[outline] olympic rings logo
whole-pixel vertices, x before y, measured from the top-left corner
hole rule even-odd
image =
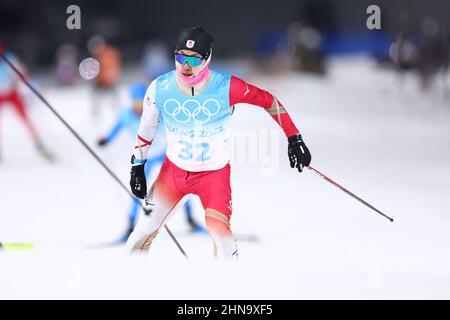
[[[209,121],[212,117],[219,113],[221,107],[219,102],[215,99],[209,99],[205,101],[201,104],[197,100],[193,99],[188,99],[182,104],[177,100],[173,98],[166,100],[163,106],[165,112],[169,115],[173,117],[176,122],[181,123],[187,123],[192,119],[200,123],[205,123]]]

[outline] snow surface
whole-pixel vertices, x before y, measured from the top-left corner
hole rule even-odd
[[[120,247],[93,250],[91,246],[118,238],[125,229],[130,199],[48,110],[43,104],[29,96],[31,115],[48,146],[58,156],[55,164],[49,163],[39,157],[22,125],[9,108],[1,108],[0,217],[0,241],[34,243],[36,248],[29,250],[0,252],[0,299],[403,299],[450,299],[450,108],[450,104],[439,80],[430,92],[422,92],[416,75],[406,74],[402,80],[393,71],[381,69],[367,58],[330,60],[330,72],[326,78],[297,74],[264,76],[250,75],[245,79],[270,91],[283,102],[300,130],[313,155],[313,166],[387,214],[395,218],[394,224],[375,213],[310,171],[300,174],[289,167],[283,134],[265,112],[253,106],[238,105],[233,116],[233,132],[255,134],[259,148],[242,156],[254,146],[242,139],[233,157],[232,172],[233,204],[232,228],[239,237],[239,261],[235,265],[214,261],[212,257],[212,242],[207,235],[189,234],[183,213],[179,212],[168,224],[191,259],[186,260],[164,230],[153,244],[149,255],[129,255]],[[130,157],[133,138],[124,132],[116,143],[103,150],[95,146],[95,141],[114,121],[114,113],[105,106],[102,121],[93,122],[90,112],[89,82],[85,81],[72,88],[58,88],[45,82],[41,83],[43,95],[99,154],[128,187]],[[203,222],[201,206],[196,202],[196,218]],[[126,85],[121,87],[122,103],[126,104]],[[247,235],[256,235],[259,241],[245,241]],[[266,151],[267,141],[273,141],[271,152]]]

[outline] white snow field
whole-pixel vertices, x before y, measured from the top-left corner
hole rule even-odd
[[[218,262],[212,258],[212,242],[208,235],[189,234],[183,212],[178,212],[168,224],[191,259],[185,259],[164,230],[154,242],[149,255],[128,255],[122,246],[95,250],[89,246],[117,239],[125,229],[130,201],[128,196],[44,105],[31,96],[30,112],[47,145],[58,156],[55,164],[49,163],[39,157],[23,127],[10,108],[1,108],[0,217],[0,242],[34,243],[35,247],[29,250],[0,252],[0,299],[450,299],[450,104],[439,78],[431,92],[422,92],[416,75],[406,74],[402,81],[393,71],[379,68],[369,58],[355,57],[329,61],[329,76],[324,78],[301,74],[288,74],[273,76],[252,75],[245,79],[272,92],[283,102],[303,136],[314,157],[311,165],[396,220],[392,223],[308,170],[300,174],[289,167],[286,139],[275,123],[263,110],[247,105],[238,105],[233,116],[233,136],[248,136],[248,140],[232,139],[235,146],[232,165],[233,211],[232,228],[239,237],[239,261],[234,264]],[[95,146],[95,141],[114,121],[114,113],[106,107],[102,119],[95,123],[90,116],[89,82],[82,80],[75,88],[59,88],[41,83],[42,93],[55,108],[89,143],[128,187],[131,149],[134,139],[125,131],[115,143],[102,150]],[[127,91],[125,85],[121,86],[122,102],[126,104]],[[197,201],[195,216],[202,221],[202,211]],[[259,241],[245,241],[248,235],[256,235]]]

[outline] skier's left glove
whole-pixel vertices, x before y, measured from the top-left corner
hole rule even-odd
[[[104,138],[99,138],[101,139],[97,140],[97,144],[99,147],[103,147],[107,145],[106,144],[109,142]]]
[[[308,166],[311,162],[311,154],[309,150],[306,146],[300,134],[296,134],[288,137],[288,154],[291,168],[297,167],[299,172],[302,172],[303,168]]]
[[[144,199],[147,193],[147,189],[145,173],[144,168],[146,160],[143,161],[136,159],[134,154],[131,159],[132,166],[130,174],[131,174],[130,183],[131,190],[134,195],[139,198]]]

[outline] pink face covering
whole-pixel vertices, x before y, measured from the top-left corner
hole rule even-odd
[[[182,82],[191,87],[193,87],[199,84],[205,80],[208,76],[210,71],[208,67],[208,66],[210,62],[212,53],[210,55],[202,69],[202,70],[197,73],[190,76],[187,76],[181,73],[182,72],[177,70],[177,75],[182,81]]]
[[[209,70],[208,65],[205,65],[203,69],[199,72],[190,76],[187,76],[178,71],[177,72],[178,77],[187,85],[193,87],[197,85],[203,81],[208,77],[210,71]]]

